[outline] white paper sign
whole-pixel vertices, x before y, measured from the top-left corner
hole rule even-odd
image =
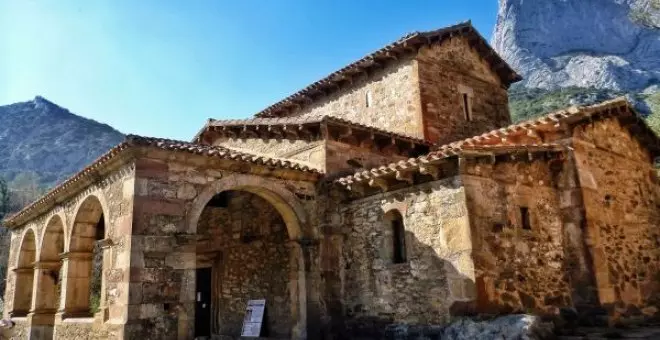
[[[247,305],[246,312],[244,319],[241,336],[248,337],[258,337],[260,336],[263,319],[264,315],[266,299],[262,299],[260,300],[249,300]]]

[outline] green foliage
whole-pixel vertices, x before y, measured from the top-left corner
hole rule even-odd
[[[0,178],[0,221],[8,214],[10,207],[10,195],[6,181],[2,178]]]
[[[624,95],[627,93],[603,89],[570,87],[556,90],[516,88],[511,88],[509,99],[511,115],[514,122],[517,122],[538,117],[544,114],[568,107],[572,105],[586,105],[593,104]],[[660,135],[660,91],[652,94],[631,94],[635,99],[647,105],[650,110],[650,114],[646,118],[647,123],[656,133]]]

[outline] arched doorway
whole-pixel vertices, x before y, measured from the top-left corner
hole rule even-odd
[[[59,256],[64,252],[64,224],[61,216],[55,215],[50,219],[45,227],[39,255],[39,259],[35,267],[37,273],[35,277],[38,281],[36,285],[37,289],[34,300],[32,310],[37,313],[54,315],[59,306],[61,286],[61,271],[62,263]]]
[[[27,315],[31,308],[33,291],[34,267],[34,263],[36,259],[36,238],[33,229],[27,229],[21,241],[17,266],[14,270],[15,274],[15,286],[13,306],[11,317],[22,317]]]
[[[93,315],[99,308],[101,304],[103,254],[98,241],[105,239],[105,218],[102,204],[96,196],[90,195],[79,205],[72,227],[68,251],[63,256],[66,288],[60,303],[60,310],[67,317],[88,317]]]
[[[195,317],[195,336],[215,334],[235,337],[241,335],[247,305],[250,300],[265,300],[265,311],[260,336],[285,339],[293,337],[304,326],[305,290],[302,252],[296,240],[300,233],[298,222],[290,219],[296,215],[282,199],[268,190],[234,189],[220,191],[209,199],[199,215],[196,226],[199,242],[197,246],[197,293]],[[205,310],[205,305],[211,308]]]

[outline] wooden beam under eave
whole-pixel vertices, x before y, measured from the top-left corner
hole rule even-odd
[[[380,188],[381,191],[385,192],[388,190],[389,186],[388,181],[383,178],[373,178],[369,180],[369,186],[374,187]]]
[[[441,172],[440,167],[435,165],[429,164],[421,164],[419,168],[420,173],[424,175],[430,175],[434,180],[438,180],[440,178]]]
[[[395,177],[398,181],[402,181],[406,182],[410,185],[414,184],[414,171],[397,171]]]

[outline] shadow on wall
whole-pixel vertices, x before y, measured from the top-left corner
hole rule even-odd
[[[432,246],[418,239],[414,233],[406,231],[405,235],[407,258],[401,263],[391,263],[380,264],[378,259],[373,261],[369,269],[355,262],[346,263],[346,276],[361,275],[362,277],[354,288],[347,280],[345,290],[349,296],[344,298],[353,302],[346,305],[342,323],[338,338],[345,339],[440,339],[444,327],[456,317],[476,315],[476,290],[474,279],[461,273],[457,266],[469,267],[470,250],[440,255]]]

